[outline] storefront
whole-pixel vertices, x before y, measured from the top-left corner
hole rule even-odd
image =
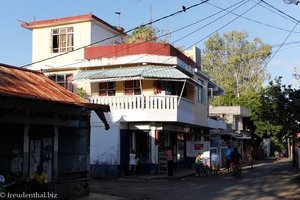
[[[0,65],[0,74],[7,74],[0,78],[0,173],[5,179],[5,191],[15,193],[27,193],[31,192],[30,184],[28,184],[29,177],[37,170],[37,165],[42,165],[46,174],[48,179],[47,186],[47,190],[54,193],[59,199],[74,196],[81,196],[89,194],[89,161],[90,139],[90,114],[91,110],[95,110],[107,128],[109,127],[102,113],[110,111],[108,106],[91,104],[61,87],[40,73],[5,65]]]
[[[127,126],[133,130],[125,130],[121,131],[121,166],[122,174],[128,174],[129,164],[129,151],[134,150],[140,159],[140,161],[137,167],[137,174],[166,174],[167,172],[165,153],[167,147],[171,147],[174,164],[174,170],[177,170],[191,168],[194,161],[195,155],[188,154],[189,148],[188,144],[193,141],[204,140],[207,136],[205,129],[197,129],[190,127],[189,128],[172,124],[159,125],[153,126],[155,125],[137,124],[138,125],[131,124]],[[137,126],[140,129],[136,129]]]

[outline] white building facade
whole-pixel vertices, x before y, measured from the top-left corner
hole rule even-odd
[[[209,128],[208,105],[208,92],[212,92],[216,95],[220,95],[225,91],[216,84],[211,81],[208,76],[201,71],[201,67],[188,57],[169,44],[151,42],[128,44],[121,44],[124,36],[120,30],[116,29],[94,16],[84,15],[84,21],[80,16],[60,19],[61,23],[44,21],[31,23],[25,26],[33,30],[33,63],[44,59],[46,60],[32,65],[32,69],[43,70],[46,75],[63,86],[76,93],[80,93],[92,102],[109,105],[111,112],[106,117],[111,128],[103,134],[103,124],[94,114],[91,119],[91,139],[90,158],[92,169],[92,175],[97,177],[122,175],[127,173],[129,164],[129,152],[133,149],[140,158],[138,173],[165,173],[164,149],[169,145],[172,149],[176,169],[189,167],[194,158],[187,157],[187,141],[208,141]],[[58,39],[53,34],[53,30],[62,30],[73,29],[73,49],[80,49],[73,52],[70,47],[70,53],[52,58],[53,56],[66,53],[57,51],[69,51],[56,44]],[[50,35],[50,42],[43,42],[39,39]]]

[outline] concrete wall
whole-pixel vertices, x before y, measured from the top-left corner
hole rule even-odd
[[[59,55],[64,53],[52,53],[52,34],[50,30],[60,28],[73,27],[74,35],[74,49],[76,49],[89,45],[98,41],[104,41],[96,44],[97,46],[102,45],[110,45],[114,44],[114,41],[122,42],[121,36],[117,36],[113,38],[110,38],[118,34],[115,30],[110,29],[102,24],[93,22],[81,22],[79,23],[70,24],[66,25],[54,26],[42,28],[32,29],[32,63],[39,61]],[[84,49],[80,49],[75,51],[67,53],[66,55],[61,56],[48,60],[34,64],[32,68],[36,70],[43,68],[59,67],[67,65],[74,66],[75,63],[80,62],[84,59]]]
[[[35,29],[32,32],[32,62],[35,62],[61,54],[62,53],[52,53],[52,34],[50,30],[60,28],[73,27],[74,35],[74,49],[87,45],[91,43],[91,22],[81,22],[83,23],[71,24],[67,25],[50,27]],[[80,50],[68,53],[68,54],[61,56],[45,61],[38,63],[33,65],[33,69],[48,68],[51,66],[55,67],[73,63],[80,60],[84,58],[84,49],[80,49]]]

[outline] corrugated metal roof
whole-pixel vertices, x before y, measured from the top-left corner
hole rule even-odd
[[[106,105],[94,104],[89,103],[88,101],[76,95],[70,91],[59,85],[51,80],[42,73],[26,69],[24,69],[0,63],[0,96],[6,96],[19,98],[36,100],[54,102],[56,103],[73,105],[83,107],[100,112],[101,112],[103,116],[99,116],[102,121],[107,125],[108,125],[104,116],[102,112],[108,112],[110,107]]]
[[[76,74],[73,79],[74,80],[89,79],[113,79],[117,78],[121,79],[126,77],[131,79],[138,78],[142,79],[145,78],[162,79],[166,79],[183,80],[190,79],[190,77],[185,74],[174,67],[168,66],[140,66],[136,67],[116,68],[114,68],[97,70],[81,71]]]
[[[53,101],[75,103],[87,103],[87,101],[67,90],[61,86],[55,83],[41,73],[25,69],[0,64],[0,94],[2,95],[15,96],[24,98],[41,99],[39,100]]]

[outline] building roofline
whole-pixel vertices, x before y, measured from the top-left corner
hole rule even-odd
[[[83,15],[71,16],[67,17],[59,18],[44,20],[36,21],[27,23],[23,23],[22,22],[21,27],[31,30],[33,29],[46,27],[53,26],[64,25],[72,23],[76,23],[90,21],[96,20],[94,21],[99,22],[107,26],[117,32],[121,34],[125,34],[123,30],[117,28],[108,23],[103,20],[92,14],[85,14]]]
[[[4,67],[16,69],[25,71],[38,74],[44,74],[41,72],[25,68],[23,68],[7,64],[1,63],[0,62],[0,67],[3,66]]]

